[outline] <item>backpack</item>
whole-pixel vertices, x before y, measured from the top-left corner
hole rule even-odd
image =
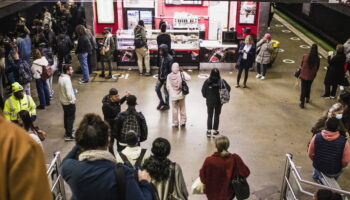
[[[131,130],[135,131],[135,132],[138,136],[140,139],[141,131],[139,121],[137,115],[137,113],[128,113],[125,118],[122,125],[121,134],[121,142],[125,142],[125,137],[127,133]]]
[[[18,74],[19,74],[18,81],[21,85],[24,85],[32,81],[32,73],[30,68],[29,63],[23,60],[24,61],[20,62]]]
[[[53,75],[53,71],[51,67],[49,66],[42,66],[42,71],[41,78],[42,80],[46,80],[52,76]]]
[[[67,43],[66,36],[64,36],[64,37],[58,40],[57,45],[57,51],[60,53],[65,53],[69,52],[69,48],[67,47]]]

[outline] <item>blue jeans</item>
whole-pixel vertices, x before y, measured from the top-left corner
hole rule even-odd
[[[88,82],[89,80],[89,75],[88,58],[88,53],[81,53],[79,54],[78,55],[79,61],[83,74],[83,80],[84,82]]]
[[[158,79],[156,86],[156,90],[155,88],[158,97],[160,101],[160,103],[164,105],[164,104],[169,106],[169,95],[168,91],[166,87],[166,81],[159,81]],[[161,90],[162,86],[164,88],[164,92],[165,100],[163,100],[163,98]]]
[[[314,168],[312,175],[312,178],[319,180],[321,179],[321,172]],[[325,174],[324,175],[328,176],[326,177],[335,178],[337,180],[342,172],[341,170],[338,174],[331,175]]]
[[[50,94],[47,83],[44,80],[40,79],[36,79],[36,85],[39,98],[41,107],[42,106],[45,106],[50,104]]]

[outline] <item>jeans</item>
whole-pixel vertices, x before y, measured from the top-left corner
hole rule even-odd
[[[332,85],[325,85],[325,92],[324,96],[328,97],[331,96],[335,97],[336,95],[336,93],[338,85],[336,84]],[[331,89],[332,86],[332,91]]]
[[[248,76],[249,68],[244,67],[240,67],[238,70],[240,71],[238,71],[237,80],[237,85],[239,85],[241,77],[243,70],[245,71],[244,77],[244,81],[243,83],[245,86],[248,78]]]
[[[166,87],[166,81],[159,81],[158,79],[156,86],[156,92],[161,104],[165,104],[169,106],[169,95],[168,91]],[[164,89],[165,100],[164,102],[161,91],[162,86]]]
[[[265,76],[267,71],[267,68],[268,64],[264,64],[256,63],[256,66],[258,74],[261,74],[259,75]],[[261,64],[262,66],[262,74],[261,71]]]
[[[75,120],[75,116],[76,108],[75,104],[70,104],[68,105],[62,105],[64,113],[64,127],[66,132],[65,135],[68,136],[72,136],[73,125]]]
[[[47,82],[41,79],[36,79],[36,85],[39,98],[40,102],[40,106],[45,106],[50,104],[50,93],[48,87]]]
[[[88,53],[81,53],[79,54],[78,55],[79,61],[83,74],[83,80],[84,82],[88,82],[89,80],[89,74],[88,57]]]
[[[218,130],[219,124],[219,120],[221,112],[222,106],[222,104],[219,105],[213,106],[211,106],[207,105],[208,118],[207,121],[207,129],[210,130],[215,129],[213,130]],[[214,125],[213,122],[213,117],[214,119]]]
[[[150,73],[150,54],[149,50],[145,47],[140,47],[142,48],[136,48],[135,51],[137,55],[137,61],[139,69],[139,72],[142,73],[143,71],[143,60],[145,65],[146,71],[148,73]]]
[[[62,68],[63,62],[63,60],[65,64],[71,64],[72,60],[71,56],[69,53],[65,55],[63,54],[58,54],[58,69],[61,73],[63,72]]]
[[[310,98],[311,88],[313,80],[305,80],[301,79],[301,91],[300,100],[303,105],[305,102],[305,100],[309,100]]]
[[[321,180],[321,172],[314,168],[313,170],[312,177],[314,179]],[[342,172],[341,170],[339,173],[333,175],[323,174],[326,175],[327,177],[334,178],[337,180]]]

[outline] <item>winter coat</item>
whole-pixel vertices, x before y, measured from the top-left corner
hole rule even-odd
[[[118,101],[114,102],[111,101],[109,95],[107,95],[103,98],[102,102],[103,104],[102,109],[104,117],[104,120],[110,123],[110,125],[112,125],[111,122],[114,121],[114,120],[120,112],[121,110],[121,106],[126,100],[126,96],[125,96]]]
[[[56,38],[55,33],[51,30],[50,30],[47,32],[44,31],[44,35],[46,40],[47,40],[48,44],[49,47],[53,48],[54,51],[56,48]]]
[[[252,45],[248,53],[247,52],[247,57],[246,62],[242,63],[243,58],[244,54],[243,52],[242,52],[245,46],[245,43],[243,43],[240,45],[239,52],[239,57],[237,61],[237,64],[238,68],[251,68],[254,62],[254,60],[256,52],[256,46],[257,45],[253,44]]]
[[[269,41],[269,42],[263,39],[262,39],[257,43],[256,47],[259,52],[257,55],[256,60],[257,63],[264,64],[269,64],[270,62],[270,60],[271,54],[274,48],[273,47],[272,41]]]
[[[332,57],[328,57],[328,62],[329,66],[327,68],[326,77],[325,75],[324,84],[327,85],[333,85],[342,84],[344,80],[345,74],[344,67],[345,61],[346,59],[345,54],[336,54],[336,55],[331,58]]]
[[[34,80],[35,79],[41,79],[41,77],[43,66],[48,66],[49,63],[48,62],[46,58],[44,57],[46,56],[43,56],[39,59],[34,60],[31,68]]]
[[[93,48],[90,41],[88,36],[87,35],[83,35],[79,37],[77,46],[76,50],[76,54],[86,53],[90,53],[89,54],[92,52],[92,48]]]
[[[57,53],[60,55],[65,55],[69,54],[71,50],[72,50],[74,46],[70,38],[67,34],[62,34],[64,33],[57,35]],[[59,46],[61,41],[63,41],[63,42],[62,46]]]
[[[311,69],[308,63],[308,59],[310,54],[308,53],[306,54],[304,54],[301,65],[300,78],[304,80],[314,80],[316,76],[317,72],[319,68],[320,62],[316,63],[314,67],[313,65]]]
[[[344,44],[344,52],[346,55],[346,60],[349,64],[350,62],[350,39],[348,39]]]
[[[141,40],[145,43],[143,44],[147,44],[146,32],[144,27],[139,25],[137,25],[134,29],[134,35],[135,39],[143,39]]]
[[[167,45],[166,44],[162,44],[161,46],[160,44],[159,50],[161,50],[163,51],[163,55],[161,55],[160,64],[160,68],[158,71],[158,80],[162,82],[166,81],[168,74],[170,74],[172,70],[171,71],[173,62],[174,64],[174,60],[173,58],[169,53],[169,49]]]
[[[168,46],[169,52],[171,51],[171,36],[167,33],[160,33],[157,37],[157,44],[159,49],[160,45],[165,44]]]
[[[234,172],[238,167],[239,176],[246,177],[250,176],[250,171],[243,161],[239,155],[235,154],[231,154],[227,157],[221,157],[220,152],[215,152],[214,154],[206,158],[200,170],[200,177],[201,181],[205,186],[205,190],[204,192],[209,200],[229,200],[234,198],[234,192],[232,188],[232,183]],[[238,164],[236,166],[235,160]]]
[[[217,106],[221,105],[219,90],[221,86],[221,80],[222,80],[228,90],[231,91],[231,89],[228,83],[223,79],[221,79],[217,81],[211,82],[210,78],[209,80],[208,78],[204,83],[201,90],[202,94],[203,97],[206,98],[206,102],[207,106]]]
[[[15,124],[7,120],[0,114],[0,125],[1,129],[0,134],[0,139],[1,143],[0,148],[0,200],[51,200],[52,196],[46,172],[45,160],[43,152],[41,148],[29,135],[26,131]],[[27,170],[29,166],[30,170]]]
[[[8,65],[6,71],[7,74],[13,72],[14,76],[14,78],[15,82],[19,82],[22,86],[23,85],[27,83],[21,83],[19,80],[20,76],[19,78],[19,71],[20,65],[22,65],[26,66],[30,68],[30,67],[29,63],[25,60],[24,59],[14,60],[11,58],[12,59],[8,61]]]
[[[95,199],[113,200],[117,199],[117,179],[115,171],[116,164],[108,160],[82,161],[77,160],[79,147],[75,146],[71,151],[64,159],[60,168],[61,174],[67,183],[69,184],[73,194],[72,200],[97,200]],[[125,166],[122,166],[125,174],[125,186],[126,190],[125,195],[125,200],[152,200],[153,196],[153,189],[150,183],[144,180],[138,183],[136,181],[133,170]]]
[[[176,92],[171,85],[169,78],[169,75],[167,79],[167,84],[166,84],[168,92],[169,92],[169,96],[172,101],[180,100],[185,98],[185,95],[183,95],[182,91],[179,93]],[[187,81],[186,82],[191,80],[191,76],[185,72],[181,72],[183,79],[183,81]]]
[[[321,131],[326,129],[326,128],[325,124],[328,118],[328,111],[325,111],[321,117],[320,117],[312,128],[311,131],[313,134],[314,135],[321,132]],[[344,136],[346,136],[346,132],[348,131],[345,126],[343,122],[344,122],[345,118],[343,116],[342,120],[339,121],[338,127],[338,131]]]

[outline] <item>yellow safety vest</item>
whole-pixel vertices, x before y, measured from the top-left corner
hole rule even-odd
[[[18,120],[18,113],[22,110],[26,110],[29,112],[30,116],[35,115],[36,115],[36,106],[31,96],[24,94],[24,95],[23,99],[20,100],[16,99],[14,95],[13,95],[7,99],[4,106],[4,110],[3,110],[5,118],[8,120],[14,121]]]

